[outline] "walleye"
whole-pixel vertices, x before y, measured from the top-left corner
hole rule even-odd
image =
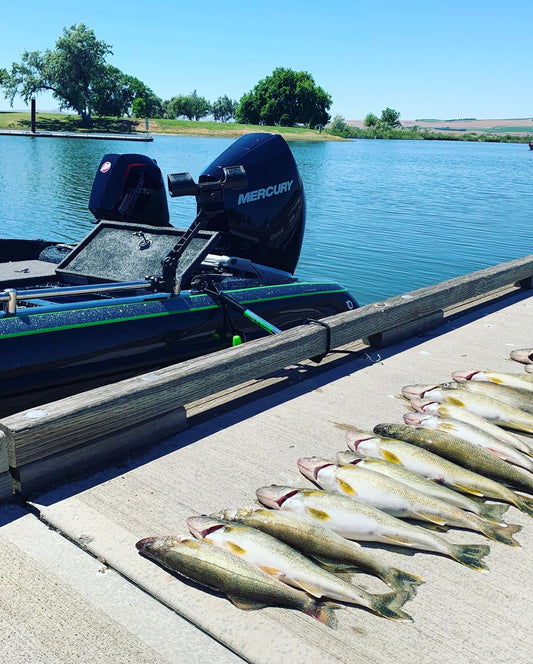
[[[492,382],[486,381],[476,381],[468,380],[460,382],[448,382],[442,383],[442,386],[447,389],[463,390],[491,398],[509,406],[533,415],[533,392],[523,388],[513,387]]]
[[[162,564],[166,568],[198,583],[225,594],[234,605],[243,610],[259,609],[268,606],[275,606],[296,609],[333,628],[337,625],[333,610],[341,607],[332,603],[323,604],[301,591],[294,589],[260,570],[240,557],[218,548],[204,541],[188,537],[167,536],[167,537],[148,537],[137,542],[136,547],[141,553]]]
[[[187,519],[188,527],[194,536],[241,557],[266,573],[289,585],[306,592],[316,598],[326,597],[330,599],[363,606],[379,616],[394,620],[411,620],[410,616],[398,608],[411,596],[394,592],[378,595],[372,594],[357,586],[348,582],[314,563],[301,553],[270,535],[251,527],[206,516],[195,516]]]
[[[519,467],[508,463],[490,452],[459,437],[437,430],[409,425],[383,423],[374,426],[374,432],[381,435],[402,440],[431,451],[455,463],[496,481],[512,485],[517,489],[533,493],[533,474]]]
[[[414,594],[414,587],[425,582],[420,577],[379,562],[374,553],[370,554],[356,542],[345,539],[326,526],[308,517],[285,511],[276,511],[260,507],[226,510],[216,515],[220,518],[244,524],[273,536],[305,554],[315,559],[321,564],[334,567],[335,563],[356,567],[378,577],[392,589]]]
[[[424,449],[398,439],[369,435],[365,438],[361,437],[348,443],[352,450],[369,457],[382,458],[401,465],[410,470],[462,492],[476,496],[491,498],[509,503],[533,517],[533,499],[518,494],[502,484],[452,462]]]
[[[533,433],[533,415],[487,396],[474,393],[464,389],[458,389],[458,383],[450,383],[443,385],[410,385],[402,388],[402,394],[409,399],[414,397],[418,398],[429,399],[462,407],[499,425],[513,429]]]
[[[470,381],[474,381],[489,382],[508,387],[522,389],[528,391],[533,392],[533,376],[525,373],[503,373],[488,371],[474,370],[476,371],[460,371],[451,373],[453,380],[457,382]]]
[[[450,504],[421,492],[402,482],[357,464],[338,466],[326,460],[313,457],[298,460],[298,466],[301,472],[325,490],[335,492],[372,506],[396,517],[427,521],[441,526],[446,525],[469,529],[480,532],[489,538],[513,546],[520,546],[511,536],[520,529],[520,525],[504,526],[485,521],[474,514],[462,510]]]
[[[506,504],[485,504],[479,499],[460,493],[421,474],[392,461],[388,461],[383,458],[366,457],[351,451],[337,453],[337,461],[340,465],[357,464],[402,482],[421,492],[444,501],[465,511],[470,512],[485,520],[502,525],[506,525],[503,520],[503,516],[510,506]],[[401,442],[394,439],[387,439],[394,444]],[[376,440],[388,440],[376,438]],[[426,454],[434,456],[430,453]]]
[[[443,403],[436,401],[426,401],[414,398],[410,400],[410,405],[417,411],[447,419],[452,419],[464,422],[481,429],[525,454],[533,456],[533,446],[529,445],[515,434],[482,417],[463,407],[447,403]]]
[[[450,543],[446,539],[423,528],[403,521],[371,506],[356,501],[346,496],[321,490],[312,490],[272,485],[258,489],[256,493],[259,500],[268,507],[294,512],[311,517],[321,523],[325,524],[340,535],[350,540],[380,542],[392,545],[401,546],[439,553],[447,556],[473,569],[486,571],[488,569],[483,559],[491,549],[486,545],[462,545]]]
[[[481,429],[459,420],[438,417],[421,413],[411,413],[404,414],[404,422],[409,425],[419,426],[428,429],[434,429],[460,438],[485,449],[504,460],[532,472],[533,468],[533,459],[520,451]]]

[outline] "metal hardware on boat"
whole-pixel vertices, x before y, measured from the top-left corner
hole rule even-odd
[[[17,302],[25,300],[29,300],[37,298],[42,300],[44,299],[61,297],[92,294],[101,294],[116,291],[151,289],[151,283],[147,281],[141,281],[139,282],[123,282],[93,285],[81,285],[75,286],[44,289],[30,289],[22,291],[18,291],[15,289],[6,289],[0,293],[0,302],[4,303],[4,315],[16,315],[17,311]]]
[[[140,238],[139,242],[138,247],[140,250],[144,250],[148,248],[152,245],[152,240],[150,240],[146,237],[144,233],[140,231],[137,231],[133,233],[134,238],[135,237],[139,237]]]

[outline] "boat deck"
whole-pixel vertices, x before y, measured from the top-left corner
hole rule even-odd
[[[284,371],[289,379],[273,390],[256,385],[255,392],[216,413],[206,410],[206,403],[190,405],[199,414],[188,429],[83,480],[32,496],[27,504],[0,507],[0,600],[0,651],[5,661],[65,664],[69,662],[195,662],[216,661],[222,664],[244,660],[260,664],[332,663],[416,664],[478,664],[531,662],[533,603],[533,519],[510,507],[507,520],[523,525],[517,549],[492,541],[487,573],[476,572],[440,555],[368,545],[380,559],[426,579],[415,597],[405,607],[413,623],[390,622],[354,606],[337,611],[338,629],[331,629],[298,612],[276,608],[243,612],[224,598],[184,582],[138,554],[134,544],[140,538],[171,533],[186,534],[186,517],[254,503],[255,488],[270,484],[312,486],[298,472],[295,461],[302,456],[332,456],[344,447],[345,430],[352,427],[368,430],[381,421],[399,422],[407,406],[399,396],[402,385],[448,381],[452,371],[464,369],[523,370],[508,358],[511,350],[533,346],[533,295],[523,290],[469,313],[455,316],[434,330],[379,350],[351,355],[349,348],[325,365],[299,364]],[[452,529],[444,536],[454,542],[490,543],[477,533]],[[387,588],[375,578],[357,574],[357,581],[372,591],[383,592]]]

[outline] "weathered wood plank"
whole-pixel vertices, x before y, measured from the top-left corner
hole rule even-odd
[[[7,436],[0,430],[0,502],[7,502],[12,498],[13,490],[13,484],[9,466],[7,448]]]

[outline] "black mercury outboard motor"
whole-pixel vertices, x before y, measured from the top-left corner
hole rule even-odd
[[[245,189],[230,189],[223,192],[224,213],[217,216],[208,223],[207,230],[222,231],[222,239],[217,251],[224,252],[229,255],[249,259],[253,262],[278,269],[293,274],[299,258],[305,226],[305,200],[302,182],[293,156],[286,142],[279,134],[253,133],[242,136],[214,160],[199,177],[199,183],[222,180],[223,167],[243,165],[249,183]]]
[[[104,219],[114,221],[145,224],[155,226],[170,226],[167,196],[161,172],[156,162],[147,156],[136,154],[105,154],[99,166],[93,184],[89,202],[89,208],[97,220]]]

